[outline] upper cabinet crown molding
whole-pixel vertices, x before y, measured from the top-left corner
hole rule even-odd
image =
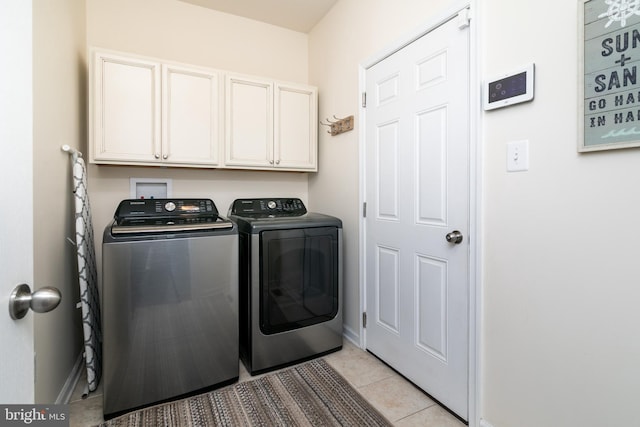
[[[102,164],[155,165],[170,166],[303,171],[317,171],[317,88],[305,85],[293,84],[258,77],[241,75],[213,69],[106,50],[93,48],[90,55],[89,122],[90,162]]]

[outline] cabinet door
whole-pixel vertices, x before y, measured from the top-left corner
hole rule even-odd
[[[92,84],[90,124],[90,161],[107,163],[136,162],[160,162],[160,64],[156,62],[99,52],[94,52],[91,72]]]
[[[252,168],[271,168],[274,162],[273,153],[273,84],[269,81],[228,75],[226,79],[225,160],[225,166],[240,166]]]
[[[188,165],[214,166],[218,164],[220,132],[219,121],[220,103],[219,92],[219,76],[217,72],[212,70],[171,65],[163,65],[163,119],[162,156],[163,162]]]
[[[283,84],[276,84],[275,112],[274,162],[276,167],[288,169],[317,171],[317,91],[314,87]]]

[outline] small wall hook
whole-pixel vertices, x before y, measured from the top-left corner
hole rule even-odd
[[[82,153],[74,148],[73,148],[66,144],[65,144],[61,146],[61,150],[70,154],[76,154],[80,157],[82,157]]]
[[[343,118],[339,118],[335,115],[332,115],[335,121],[325,118],[326,124],[322,121],[318,122],[323,126],[331,127],[327,132],[334,136],[344,132],[352,130],[354,125],[354,117],[353,115]]]
[[[328,123],[325,123],[321,121],[320,122],[321,125],[331,128],[331,130],[327,130],[327,134],[328,133],[332,135],[335,135],[336,124],[340,121],[332,121],[327,118],[325,118],[325,121]],[[335,118],[335,114],[333,117]]]

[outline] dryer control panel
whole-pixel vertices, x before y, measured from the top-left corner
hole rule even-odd
[[[233,202],[229,214],[232,215],[257,218],[260,217],[283,217],[300,216],[307,213],[306,207],[300,199],[296,198],[262,198],[260,199],[238,199]]]

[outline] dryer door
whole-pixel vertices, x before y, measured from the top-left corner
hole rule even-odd
[[[339,306],[338,269],[338,230],[335,226],[283,230],[270,230],[261,232],[260,283],[260,330],[267,335],[295,329],[331,320],[337,315]]]

